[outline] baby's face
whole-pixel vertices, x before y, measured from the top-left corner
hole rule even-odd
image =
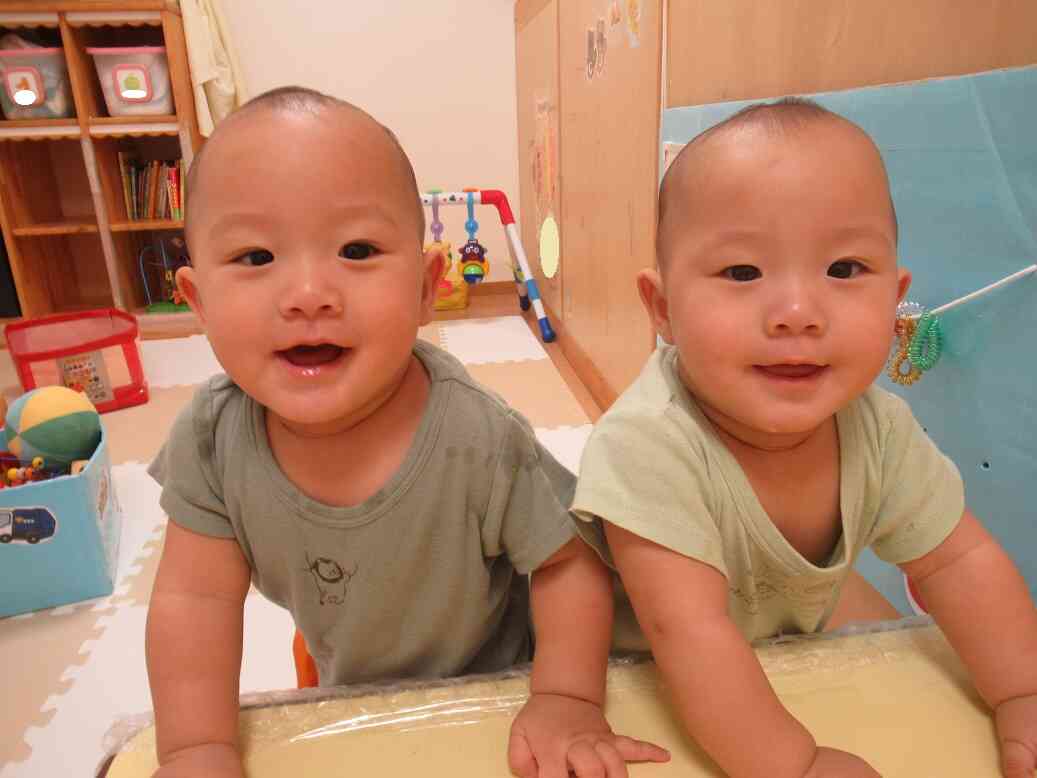
[[[235,123],[211,139],[193,196],[189,238],[194,268],[181,270],[177,281],[204,324],[215,353],[228,375],[270,412],[302,432],[320,434],[350,427],[380,405],[395,389],[409,362],[418,327],[429,319],[439,259],[423,256],[412,194],[390,141],[380,129],[342,110],[296,115],[259,107],[227,121]]]
[[[870,385],[888,357],[897,306],[911,277],[897,266],[895,229],[886,179],[878,153],[863,133],[839,121],[822,121],[779,135],[751,126],[705,139],[702,161],[689,167],[666,220],[668,250],[662,283],[666,304],[665,321],[655,317],[661,335],[679,349],[682,379],[714,421],[737,438],[760,445],[780,447],[815,429]]]

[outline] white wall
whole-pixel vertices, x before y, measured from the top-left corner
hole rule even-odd
[[[354,102],[395,132],[413,162],[421,190],[434,187],[455,191],[467,186],[504,190],[519,221],[514,30],[514,0],[224,0],[223,5],[250,96],[281,85],[300,84]],[[490,249],[491,280],[511,279],[506,242],[494,209],[476,208],[480,241]],[[466,240],[464,207],[444,209],[445,237],[457,247]]]

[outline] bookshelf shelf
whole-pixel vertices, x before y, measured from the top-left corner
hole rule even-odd
[[[145,338],[160,338],[179,337],[194,334],[201,332],[200,323],[193,312],[171,313],[148,313],[144,307],[138,307],[130,312],[137,316],[141,335]]]
[[[139,125],[150,125],[163,123],[165,124],[176,125],[177,119],[176,115],[156,115],[152,116],[136,116],[129,119],[122,117],[91,117],[88,121],[91,127],[111,127],[115,128]]]
[[[139,220],[115,222],[110,224],[110,228],[113,233],[168,230],[174,230],[183,229],[183,220],[153,219]]]
[[[135,212],[161,217],[131,220],[122,176],[127,158],[138,160],[141,167],[179,159],[185,171],[201,143],[178,0],[0,0],[0,32],[13,32],[64,49],[75,112],[71,119],[18,121],[0,120],[0,223],[21,310],[25,318],[107,305],[140,314],[145,298],[140,275],[140,253],[158,237],[183,228],[182,219],[163,218],[161,187],[141,192],[147,209]],[[93,46],[114,47],[160,45],[166,48],[174,114],[109,116],[95,64],[87,49]],[[177,313],[170,321],[183,321]]]
[[[99,125],[91,124],[89,131],[90,137],[99,138],[143,137],[154,136],[179,136],[180,126],[175,122],[164,124],[155,123],[129,124],[122,122],[116,123]]]
[[[98,233],[98,227],[96,223],[84,222],[53,222],[13,228],[12,232],[15,236],[22,237]]]
[[[76,123],[70,123],[66,120],[43,120],[37,121],[21,120],[9,121],[0,121],[0,140],[18,141],[23,140],[40,140],[70,138],[80,138],[82,134],[80,126]]]
[[[30,28],[41,27],[56,28],[59,24],[59,18],[57,13],[38,12],[24,10],[16,11],[0,12],[0,26],[7,27],[25,27]]]
[[[140,11],[124,10],[126,11],[93,11],[71,12],[66,14],[66,20],[71,27],[108,26],[128,26],[132,27],[147,26],[161,27],[162,23],[162,16],[160,12],[144,10]]]
[[[26,119],[14,120],[6,119],[0,120],[0,127],[13,130],[23,129],[46,128],[75,130],[78,134],[80,130],[78,122],[73,118],[69,119]]]

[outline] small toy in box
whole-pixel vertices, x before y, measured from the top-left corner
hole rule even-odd
[[[4,434],[10,451],[0,454],[0,464],[5,466],[0,491],[0,614],[6,616],[111,594],[116,575],[121,516],[112,484],[105,436],[97,413],[84,395],[61,387],[45,387],[20,397],[9,409]],[[30,456],[32,465],[7,468],[8,464],[24,464]]]

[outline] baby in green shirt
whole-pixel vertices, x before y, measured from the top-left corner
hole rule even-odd
[[[226,374],[209,381],[181,414],[150,472],[163,483],[162,505],[171,516],[148,615],[147,654],[161,776],[242,776],[237,740],[243,608],[250,583],[290,611],[316,661],[322,686],[495,671],[532,658],[531,697],[513,723],[507,761],[521,775],[626,776],[625,759],[666,759],[665,751],[612,734],[602,714],[612,594],[607,573],[576,533],[568,510],[573,478],[537,441],[526,419],[474,382],[455,357],[417,339],[418,327],[429,322],[444,258],[422,249],[424,217],[412,167],[392,133],[357,107],[310,90],[288,87],[260,95],[221,123],[191,167],[186,232],[194,266],[177,271],[177,285],[197,315]],[[530,658],[530,607],[538,641]]]
[[[995,712],[1005,777],[1031,777],[1037,762],[1037,615],[1024,581],[1006,554],[965,505],[962,482],[954,465],[935,448],[902,400],[872,385],[889,355],[898,303],[907,293],[911,275],[897,262],[897,223],[882,159],[872,140],[857,126],[809,101],[790,99],[746,109],[690,141],[667,172],[660,193],[656,268],[638,274],[640,296],[663,342],[636,381],[600,420],[585,449],[573,509],[581,519],[603,520],[607,549],[687,730],[730,776],[877,776],[866,757],[824,747],[781,705],[750,648],[750,640],[791,632],[811,632],[858,620],[896,617],[896,612],[851,567],[865,546],[903,569],[969,669],[980,694]],[[639,648],[632,619],[618,619],[623,647]]]

